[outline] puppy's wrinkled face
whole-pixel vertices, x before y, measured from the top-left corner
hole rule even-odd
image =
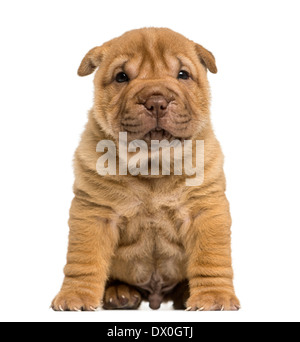
[[[207,77],[207,69],[215,73],[217,72],[214,56],[201,46],[168,29],[161,29],[151,28],[132,31],[101,46],[90,51],[83,61],[79,69],[79,75],[84,76],[90,74],[99,66],[95,79],[95,102],[94,111],[96,120],[106,133],[117,140],[120,132],[127,132],[129,141],[141,139],[149,143],[153,140],[191,139],[201,132],[209,120],[210,93]]]

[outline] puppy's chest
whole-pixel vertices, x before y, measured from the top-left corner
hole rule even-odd
[[[181,227],[189,220],[188,213],[178,199],[171,198],[167,196],[163,196],[157,197],[153,195],[143,201],[140,205],[136,207],[134,214],[129,218],[124,218],[120,226],[120,249],[124,251],[127,249],[126,253],[128,258],[132,257],[134,260],[137,256],[142,260],[151,260],[155,267],[164,261],[171,259],[178,262],[183,258],[185,253],[181,236]]]

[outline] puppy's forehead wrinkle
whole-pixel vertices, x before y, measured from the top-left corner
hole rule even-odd
[[[108,72],[108,74],[113,74],[116,69],[124,69],[126,65],[130,59],[130,57],[128,56],[119,56],[111,62],[107,70]]]
[[[119,66],[121,66],[128,62],[132,57],[126,55],[122,55],[117,57],[112,61],[110,66],[112,67],[110,68],[115,68]]]
[[[184,67],[188,67],[191,71],[192,73],[196,75],[197,71],[195,63],[188,57],[183,55],[179,55],[178,57],[177,55],[177,60],[179,61],[180,65],[180,69],[182,69]]]
[[[169,47],[165,48],[161,42],[145,41],[136,45],[134,49],[120,55],[116,54],[116,56],[110,64],[108,70],[111,75],[116,69],[121,69],[125,72],[129,73],[132,79],[138,78],[141,79],[150,79],[161,78],[167,76],[174,77],[183,67],[187,67],[191,72],[196,73],[196,67],[189,57],[185,56],[182,52],[179,55],[178,51],[174,51]]]
[[[180,70],[180,63],[177,58],[169,53],[164,54],[156,53],[152,53],[150,54],[144,54],[143,57],[142,62],[139,69],[139,77],[145,79],[157,79],[165,77],[167,75],[173,78]]]
[[[176,58],[176,54],[170,50],[166,50],[165,46],[160,42],[153,39],[146,39],[136,45],[134,49],[132,49],[131,53],[126,54],[125,60],[128,71],[132,73],[134,77],[137,77],[145,79],[159,77],[157,76],[162,75],[162,71],[166,72],[167,71],[173,75],[174,71],[179,69],[180,63]],[[118,55],[115,65],[122,64],[122,56],[121,59]]]

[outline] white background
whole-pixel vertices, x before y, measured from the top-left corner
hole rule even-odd
[[[300,198],[299,125],[300,121],[299,86],[300,75],[299,18],[299,0],[275,1],[207,0],[97,1],[85,0],[17,1],[11,0],[0,2],[0,30],[1,34],[0,57],[0,211],[0,248],[1,276],[0,285],[1,321],[237,321],[299,321],[300,287]],[[238,313],[193,313],[166,311],[152,312],[144,309],[137,312],[55,313],[48,308],[61,285],[66,254],[68,230],[67,223],[73,184],[72,158],[93,100],[92,77],[80,78],[75,74],[82,58],[88,50],[131,29],[147,26],[170,27],[210,49],[216,56],[220,74],[209,75],[213,95],[212,118],[217,135],[222,144],[226,158],[226,172],[233,219],[233,254],[236,290],[244,309]]]

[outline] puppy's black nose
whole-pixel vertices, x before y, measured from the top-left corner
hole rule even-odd
[[[159,118],[164,117],[167,112],[168,106],[169,104],[167,100],[162,96],[158,95],[154,95],[149,98],[144,105],[151,114],[156,117]]]

